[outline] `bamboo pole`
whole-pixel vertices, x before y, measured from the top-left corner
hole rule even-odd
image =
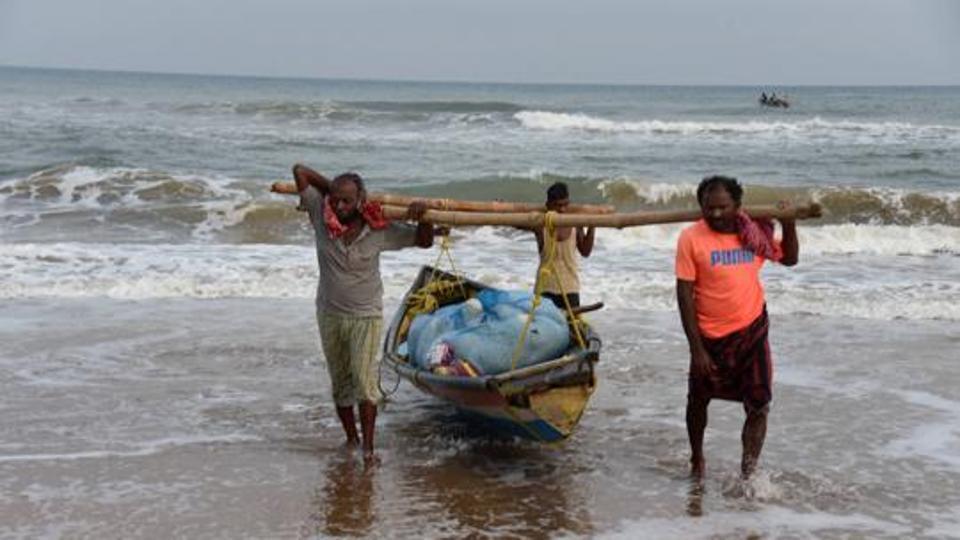
[[[423,201],[429,209],[447,211],[502,213],[541,212],[545,211],[544,204],[495,201],[473,201],[439,198],[428,198],[405,196],[379,192],[372,192],[367,195],[368,200],[386,205],[397,206],[406,206],[415,201]],[[610,205],[571,204],[567,209],[567,213],[574,214],[613,214],[616,210]],[[293,182],[275,182],[271,187],[271,191],[275,193],[293,195],[299,194]]]
[[[564,214],[549,213],[553,220],[553,225],[559,227],[582,227],[621,228],[637,226],[695,221],[703,217],[699,210],[646,211],[601,215],[562,213]],[[427,210],[420,221],[447,226],[505,226],[525,228],[539,228],[545,226],[548,214],[543,212],[484,213],[478,212],[456,212],[436,210]],[[795,219],[800,220],[821,217],[821,207],[817,202],[804,205],[783,207],[771,205],[748,206],[742,208],[753,218]],[[407,218],[407,208],[395,206],[384,206],[384,215],[390,219],[403,220]]]

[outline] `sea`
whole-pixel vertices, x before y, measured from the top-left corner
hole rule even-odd
[[[822,87],[557,85],[262,78],[0,67],[0,434],[0,536],[5,538],[118,537],[262,538],[393,537],[465,538],[960,538],[960,87]],[[774,400],[759,474],[747,481],[738,478],[742,411],[738,403],[714,402],[706,437],[707,477],[691,483],[684,417],[688,355],[675,301],[674,251],[681,224],[598,230],[594,252],[582,262],[583,301],[606,306],[588,317],[604,340],[596,391],[574,435],[562,444],[546,445],[495,435],[383,369],[380,382],[390,395],[378,421],[378,466],[369,467],[342,446],[313,313],[318,271],[311,230],[294,197],[268,192],[299,161],[331,176],[349,170],[363,175],[370,190],[417,196],[540,202],[552,182],[567,182],[574,202],[611,204],[621,211],[694,209],[696,184],[708,174],[733,175],[745,185],[745,204],[818,202],[824,217],[799,223],[800,263],[763,269],[775,366]],[[451,256],[458,271],[496,287],[530,290],[536,273],[536,242],[528,231],[483,227],[452,230]],[[383,255],[385,317],[390,317],[422,265],[449,262],[436,247]],[[762,108],[756,98],[772,91],[790,100],[789,109]]]

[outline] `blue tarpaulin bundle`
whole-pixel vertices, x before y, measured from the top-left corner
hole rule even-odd
[[[413,321],[407,339],[407,351],[412,362],[422,369],[430,369],[452,358],[467,360],[483,374],[496,374],[509,371],[513,363],[515,350],[530,311],[533,297],[529,292],[509,291],[489,288],[481,291],[476,298],[443,307],[431,313],[418,315]],[[543,301],[537,308],[516,364],[517,368],[532,365],[561,356],[571,343],[565,314],[550,301]]]

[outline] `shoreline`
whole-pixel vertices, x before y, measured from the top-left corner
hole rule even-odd
[[[343,452],[313,323],[312,299],[13,300],[0,315],[0,336],[9,345],[2,354],[6,441],[0,446],[0,514],[7,516],[0,532],[17,537],[91,535],[206,537],[423,534],[429,537],[499,534],[629,537],[645,530],[659,530],[666,536],[709,536],[747,531],[788,535],[848,533],[921,536],[949,528],[949,508],[960,506],[960,497],[949,486],[960,484],[960,453],[955,446],[960,405],[952,385],[958,374],[950,355],[960,338],[947,321],[878,321],[771,315],[771,335],[776,371],[770,430],[757,483],[738,487],[740,405],[714,403],[707,435],[708,476],[703,494],[692,497],[686,477],[687,448],[683,420],[685,386],[684,339],[675,313],[605,310],[590,317],[604,339],[597,391],[572,438],[555,446],[492,438],[474,430],[450,408],[403,384],[378,419],[379,468],[365,473],[358,455]],[[909,353],[909,363],[924,368],[908,381],[895,373]],[[690,503],[698,502],[701,517],[691,516]],[[385,372],[384,387],[395,380]]]

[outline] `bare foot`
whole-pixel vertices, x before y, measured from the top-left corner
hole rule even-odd
[[[692,517],[698,517],[703,515],[703,502],[704,488],[703,483],[700,478],[694,478],[691,482],[688,494],[687,506],[686,510],[688,515]]]
[[[359,439],[348,439],[342,444],[341,448],[344,453],[353,453],[356,449],[360,447],[360,443]]]
[[[364,465],[365,469],[377,467],[380,463],[380,458],[371,450],[365,450],[363,455]]]
[[[694,459],[696,458],[691,458],[691,477],[695,479],[702,479],[705,474],[705,462],[704,458]]]

